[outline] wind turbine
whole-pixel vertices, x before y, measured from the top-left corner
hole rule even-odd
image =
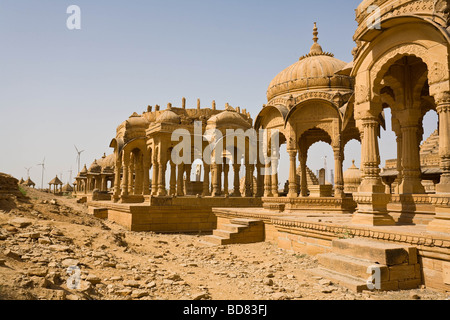
[[[29,180],[30,176],[30,171],[32,167],[26,168],[25,166],[25,170],[27,171],[27,177]]]
[[[80,159],[81,153],[85,151],[86,150],[79,151],[79,149],[74,145],[78,155],[77,154],[78,169],[78,174],[80,171]]]
[[[41,166],[42,166],[42,171],[41,186],[41,190],[43,190],[43,182],[44,178],[45,162],[45,156],[42,162],[42,163],[36,165]]]
[[[73,171],[71,166],[70,170],[66,171],[71,174],[70,175],[70,176],[68,184],[70,184],[72,181],[72,175]]]

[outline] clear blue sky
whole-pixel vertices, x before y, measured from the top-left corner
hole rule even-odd
[[[195,107],[196,99],[200,98],[204,107],[209,107],[213,99],[221,109],[227,103],[249,110],[254,119],[266,100],[266,90],[273,77],[307,53],[312,43],[313,22],[318,22],[320,43],[325,51],[332,51],[337,58],[348,62],[352,60],[351,51],[354,46],[352,38],[356,26],[354,11],[360,1],[354,0],[337,1],[333,0],[308,1],[304,0],[267,1],[263,0],[168,0],[160,1],[138,0],[124,1],[88,0],[1,0],[0,5],[0,105],[2,146],[0,160],[0,171],[26,178],[26,167],[31,167],[31,178],[40,186],[41,169],[36,165],[46,158],[44,185],[57,174],[63,173],[63,180],[67,183],[70,167],[75,177],[77,166],[74,144],[85,151],[82,155],[82,164],[91,164],[94,159],[112,151],[108,146],[115,133],[116,127],[134,112],[142,113],[148,105],[158,104],[164,107],[170,101],[177,107],[185,96],[189,106]],[[311,149],[309,166],[314,171],[320,168],[326,154],[329,160],[329,168],[333,168],[331,147],[318,144]],[[81,8],[81,30],[67,30],[67,7],[74,4]],[[359,144],[351,143],[346,151],[345,169],[349,167],[352,157],[359,163]],[[395,147],[391,147],[382,158],[396,158]],[[384,139],[383,149],[391,144],[392,136],[386,135]],[[288,177],[283,171],[281,181]]]

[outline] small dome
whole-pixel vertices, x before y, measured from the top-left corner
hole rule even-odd
[[[180,124],[181,122],[181,117],[174,112],[169,110],[167,110],[159,116],[156,120],[157,123],[161,123]]]
[[[356,192],[362,180],[362,173],[360,169],[355,166],[355,160],[353,160],[352,166],[347,170],[345,171],[343,175],[344,181],[344,188],[346,193]]]
[[[129,119],[125,121],[125,127],[127,130],[130,129],[134,129],[147,128],[148,124],[149,124],[146,118],[134,112],[129,118]]]
[[[98,161],[96,159],[91,166],[90,165],[89,172],[94,173],[100,173],[102,169],[100,165],[96,162]]]
[[[82,174],[86,174],[88,171],[86,165],[86,163],[83,168],[80,172]]]
[[[353,81],[351,77],[342,75],[335,74],[345,67],[348,63],[335,58],[333,54],[323,52],[322,48],[318,43],[318,34],[316,24],[314,30],[314,43],[311,48],[310,53],[300,58],[299,61],[279,73],[272,81],[269,86],[267,93],[268,102],[277,96],[314,89],[353,89]]]
[[[113,168],[115,165],[115,155],[113,154],[107,155],[109,156],[104,155],[101,159],[97,161],[97,163],[102,169],[109,168]]]
[[[208,120],[208,126],[212,126],[217,128],[222,127],[240,127],[245,128],[247,129],[251,127],[251,124],[244,119],[238,112],[234,111],[224,111],[212,117]]]

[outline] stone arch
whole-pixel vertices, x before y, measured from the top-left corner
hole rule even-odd
[[[380,92],[383,87],[382,80],[389,69],[393,63],[399,60],[403,57],[408,56],[414,56],[420,59],[427,65],[428,69],[433,65],[432,61],[427,52],[427,48],[422,45],[411,43],[402,44],[390,49],[374,62],[370,68],[371,82],[372,94],[377,95],[377,92]]]
[[[275,113],[277,115],[277,119],[279,116],[280,123],[285,123],[288,112],[289,114],[289,110],[285,105],[279,104],[275,105],[268,105],[263,108],[258,115],[255,120],[255,124],[254,126],[255,130],[260,130],[258,129],[266,128],[269,123],[270,125],[270,117],[269,120],[268,122],[267,120],[271,113]]]
[[[287,124],[290,123],[295,134],[297,141],[307,131],[314,128],[320,129],[326,132],[331,139],[330,144],[337,145],[340,139],[342,122],[342,116],[340,112],[332,102],[325,100],[308,100],[293,108],[290,113],[287,120]],[[303,121],[293,121],[298,117],[305,120]],[[322,108],[317,108],[318,104],[322,106]],[[310,109],[314,107],[314,111]],[[312,117],[313,113],[315,117]]]
[[[336,112],[335,117],[340,119],[341,121],[342,119],[342,115],[339,110],[339,108],[333,100],[316,98],[312,99],[304,100],[294,106],[289,112],[286,117],[285,124],[286,128],[289,121],[294,115],[296,113],[300,111],[304,108],[309,106],[310,104],[314,103],[318,103],[323,105],[327,105],[333,108]]]

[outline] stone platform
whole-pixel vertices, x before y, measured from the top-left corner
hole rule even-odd
[[[356,208],[356,203],[351,196],[335,197],[317,197],[311,196],[309,197],[276,197],[264,198],[262,199],[264,208],[270,210],[281,211],[304,212],[309,213],[313,212],[324,213],[353,213]]]
[[[377,227],[356,225],[351,224],[352,214],[343,214],[292,212],[288,211],[280,212],[259,208],[236,209],[228,208],[216,208],[212,210],[219,220],[242,218],[261,220],[264,224],[264,240],[276,243],[279,248],[298,253],[313,255],[333,253],[333,241],[341,239],[352,239],[356,238],[416,248],[421,275],[421,284],[440,291],[450,291],[450,235],[444,233],[428,232],[426,224],[413,226],[409,225],[381,226]]]
[[[132,231],[148,231],[166,233],[211,233],[217,227],[217,218],[212,212],[213,207],[217,206],[234,208],[254,206],[255,207],[261,206],[261,200],[256,198],[193,197],[150,197],[143,203],[115,203],[111,201],[87,201],[89,213],[103,219],[107,219],[115,222]]]

